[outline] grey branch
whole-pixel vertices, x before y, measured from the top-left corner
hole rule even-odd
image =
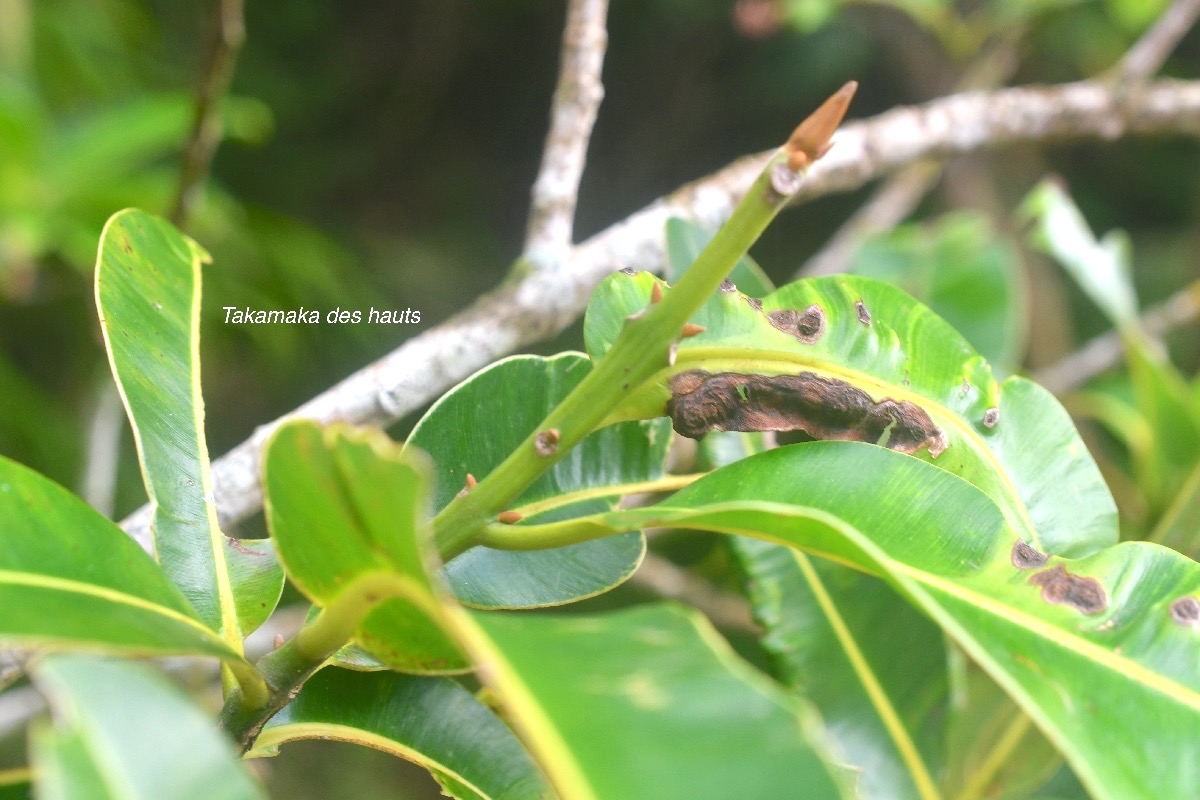
[[[450,386],[499,357],[562,330],[582,312],[592,289],[606,274],[625,267],[661,271],[664,263],[664,224],[672,215],[688,218],[710,228],[722,224],[763,166],[767,153],[744,158],[657,201],[569,250],[559,269],[515,273],[508,281],[441,325],[410,340],[283,418],[301,417],[366,425],[387,425],[435,398]],[[1125,135],[1200,135],[1200,82],[1157,80],[1132,95],[1121,95],[1108,82],[1090,81],[1047,87],[1023,87],[948,96],[921,106],[898,108],[873,118],[843,126],[831,151],[815,165],[796,195],[796,202],[854,188],[916,161],[946,157],[1014,144],[1119,137]],[[217,508],[224,525],[242,519],[261,508],[258,468],[261,445],[282,419],[260,427],[251,438],[214,463]],[[149,544],[147,507],[122,523],[144,545]]]
[[[1176,0],[1168,10],[1160,15],[1152,26],[1127,52],[1117,67],[1117,79],[1123,86],[1130,87],[1150,79],[1158,71],[1186,33],[1191,29],[1200,13],[1200,0]]]
[[[532,191],[532,201],[526,241],[526,255],[535,264],[543,250],[552,251],[545,256],[551,259],[571,244],[578,189],[584,168],[588,144],[603,95],[600,77],[607,40],[606,26],[607,0],[571,0],[568,8],[558,82],[552,104],[550,127],[545,143],[540,170]]]
[[[1120,335],[1114,330],[1091,339],[1084,346],[1058,361],[1037,371],[1033,378],[1051,391],[1057,394],[1077,388],[1089,379],[1120,362],[1125,351]],[[1146,310],[1140,317],[1142,327],[1151,337],[1158,337],[1175,328],[1194,321],[1200,317],[1200,280],[1180,290],[1163,302]]]

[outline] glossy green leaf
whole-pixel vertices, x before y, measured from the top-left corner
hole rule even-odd
[[[1102,478],[1065,411],[1050,394],[1033,383],[1015,376],[997,384],[986,362],[948,324],[898,289],[867,278],[845,276],[797,281],[758,301],[736,292],[718,292],[691,320],[706,330],[680,342],[674,363],[633,394],[612,420],[662,415],[671,396],[666,384],[673,375],[692,370],[773,376],[810,372],[856,386],[874,400],[910,401],[925,410],[944,435],[948,447],[933,463],[970,481],[991,496],[1020,535],[1046,552],[1075,555],[1091,552],[1117,541],[1115,506]],[[615,273],[603,281],[593,298],[585,331],[593,358],[606,351],[627,317],[647,304],[654,276]],[[770,312],[807,309],[814,304],[820,308],[824,326],[815,343],[806,343],[770,323]]]
[[[443,785],[456,787],[454,797],[493,800],[536,800],[551,796],[545,780],[512,732],[468,691],[449,679],[405,676],[393,673],[360,673],[328,667],[306,682],[299,696],[268,723],[250,755],[271,755],[282,744],[301,739],[337,739],[379,749],[412,761],[430,770]]]
[[[437,469],[435,509],[442,509],[466,484],[468,473],[482,479],[528,436],[544,418],[591,369],[589,361],[580,354],[566,353],[550,358],[519,356],[502,360],[477,373],[437,401],[416,426],[407,442],[431,454]],[[506,552],[476,546],[446,564],[445,574],[454,592],[463,603],[486,608],[515,608],[562,604],[603,592],[623,582],[638,567],[645,548],[641,534],[633,534],[541,552]],[[590,435],[525,491],[512,506],[531,522],[562,518],[612,508],[626,486],[661,477],[670,435],[670,426],[660,419],[615,425]]]
[[[939,625],[1013,697],[1062,752],[1085,785],[1098,797],[1186,797],[1200,793],[1200,772],[1183,765],[1194,763],[1194,731],[1200,728],[1200,678],[1194,657],[1200,634],[1200,566],[1170,550],[1143,543],[1124,543],[1078,560],[1045,558],[1021,542],[988,497],[954,475],[888,449],[855,443],[821,442],[782,448],[739,461],[709,475],[655,507],[610,513],[589,521],[591,535],[645,526],[680,526],[752,535],[805,550],[884,578]],[[1181,765],[1164,773],[1161,764]]]
[[[1026,324],[1019,259],[1013,247],[996,236],[984,215],[976,213],[960,212],[945,215],[934,222],[899,226],[864,243],[856,253],[848,272],[889,282],[917,298],[958,331],[999,374],[1010,375],[1019,367],[1025,346]]]
[[[37,773],[37,796],[49,800],[243,800],[267,797],[234,755],[232,744],[220,735],[209,717],[165,678],[144,666],[79,655],[58,655],[45,658],[34,669],[34,679],[48,701],[55,717],[54,728],[43,727],[33,736],[32,760]]]
[[[666,279],[670,282],[676,281],[696,259],[714,235],[693,221],[673,216],[666,223],[666,237],[668,264]],[[745,294],[752,297],[763,297],[775,289],[774,285],[759,265],[748,255],[743,255],[730,272],[729,279]]]
[[[337,426],[324,428],[311,421],[298,420],[280,427],[264,451],[263,470],[267,524],[291,580],[311,601],[327,609],[344,594],[361,590],[366,581],[378,580],[393,597],[375,607],[356,629],[355,640],[385,664],[410,672],[439,672],[461,670],[466,666],[456,646],[443,633],[437,613],[436,589],[428,575],[434,569],[422,547],[429,513],[424,458],[410,449],[404,452],[380,431]]]
[[[943,633],[885,583],[846,567],[814,558],[792,548],[745,537],[733,537],[732,546],[746,577],[755,616],[764,630],[763,641],[786,685],[813,702],[847,762],[855,768],[860,798],[908,798],[935,796],[943,757],[940,734],[946,711],[949,687]],[[898,653],[906,654],[903,665],[896,664]]]
[[[233,643],[271,613],[282,591],[283,575],[268,551],[230,541],[220,532],[212,495],[212,478],[204,430],[203,400],[200,393],[198,331],[200,300],[200,267],[209,257],[199,246],[163,220],[136,210],[126,210],[111,217],[102,235],[96,277],[96,299],[110,362],[132,425],[146,487],[154,512],[152,523],[159,560],[207,624]]]
[[[123,531],[76,496],[33,471],[0,456],[0,523],[4,546],[0,548],[0,638],[20,645],[59,648],[78,647],[145,655],[190,654],[235,658],[236,654],[200,621],[187,601],[153,561]]]
[[[592,616],[553,616],[499,612],[473,613],[459,624],[484,677],[504,702],[509,718],[525,739],[564,800],[583,800],[636,797],[652,800],[751,800],[798,796],[816,799],[846,796],[838,788],[844,777],[833,773],[816,718],[808,708],[740,661],[698,613],[669,604]]]

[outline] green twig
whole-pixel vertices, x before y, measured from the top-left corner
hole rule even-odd
[[[824,154],[857,86],[851,81],[798,127],[778,154],[772,158],[726,222],[667,296],[642,314],[629,318],[615,343],[592,371],[514,452],[469,493],[452,501],[434,519],[435,542],[442,557],[447,560],[481,542],[483,527],[558,460],[602,423],[606,416],[655,373],[670,363],[673,347],[688,320],[714,292],[796,190],[809,166]],[[550,453],[538,445],[538,433],[557,429],[557,447]]]

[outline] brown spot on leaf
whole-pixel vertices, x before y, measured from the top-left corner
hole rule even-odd
[[[999,419],[999,409],[993,406],[985,411],[982,422],[984,426],[990,429],[995,427]]]
[[[719,289],[722,292],[730,293],[738,291],[736,285],[727,277],[721,282]]]
[[[760,299],[747,296],[743,299],[745,299],[748,305],[755,311],[761,313],[762,309],[762,303]]]
[[[825,326],[825,316],[821,306],[814,304],[801,311],[790,309],[785,309],[768,312],[767,317],[772,326],[781,331],[796,338],[802,343],[809,344],[815,343],[823,334]]]
[[[1011,559],[1012,565],[1019,569],[1035,569],[1043,567],[1047,562],[1048,556],[1040,552],[1025,542],[1020,540],[1012,547]]]
[[[552,428],[539,432],[535,438],[534,447],[537,454],[542,457],[547,457],[551,456],[556,452],[560,437],[560,431],[556,428]]]
[[[625,267],[620,270],[620,272],[626,275],[632,276],[637,275],[639,271],[631,267]]]
[[[1090,615],[1102,612],[1107,607],[1107,599],[1103,587],[1095,578],[1076,575],[1069,572],[1060,564],[1053,568],[1041,571],[1030,577],[1029,582],[1042,587],[1041,596],[1047,602],[1057,604],[1067,604],[1081,612]]]
[[[674,430],[684,436],[697,439],[712,431],[787,431],[800,430],[817,439],[849,440],[878,444],[910,455],[926,447],[935,458],[947,448],[945,436],[923,409],[912,402],[887,399],[876,402],[864,391],[846,382],[806,372],[795,375],[770,376],[750,374],[722,373],[713,375],[700,369],[674,375],[669,384],[672,397],[665,409],[672,419]]]
[[[855,302],[855,307],[857,315],[858,321],[865,326],[870,326],[872,319],[871,315],[864,302],[860,299]]]
[[[1189,595],[1180,598],[1173,602],[1170,608],[1171,617],[1176,623],[1181,625],[1200,628],[1200,599]]]

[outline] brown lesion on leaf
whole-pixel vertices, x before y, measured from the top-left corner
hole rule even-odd
[[[761,313],[763,308],[762,301],[759,299],[744,295],[743,296],[746,302],[754,311]]]
[[[1045,566],[1048,560],[1048,556],[1038,551],[1024,541],[1019,540],[1012,548],[1011,562],[1017,569],[1037,569]]]
[[[1042,599],[1052,604],[1066,604],[1087,615],[1092,615],[1104,611],[1107,606],[1106,594],[1100,582],[1094,578],[1072,574],[1060,563],[1056,567],[1039,572],[1030,577],[1029,583],[1040,586]]]
[[[712,431],[803,431],[814,438],[874,443],[911,455],[928,447],[931,456],[937,457],[947,448],[946,438],[924,409],[912,402],[887,399],[876,402],[864,391],[846,382],[809,372],[776,376],[730,373],[711,374],[700,369],[674,375],[668,385],[673,396],[665,408],[677,433],[695,440]]]
[[[552,428],[538,432],[535,437],[534,444],[535,452],[542,457],[551,457],[557,450],[558,444],[560,440],[560,431],[556,428]]]
[[[771,325],[782,332],[795,337],[800,343],[811,344],[819,340],[825,329],[825,315],[820,305],[813,304],[802,311],[794,309],[784,309],[768,312],[766,316]]]
[[[999,409],[996,407],[991,407],[985,411],[982,422],[985,427],[990,429],[995,427],[999,419]]]
[[[630,276],[636,276],[640,271],[634,268],[630,267],[625,267],[619,270],[621,273]]]
[[[870,326],[872,321],[872,317],[863,300],[860,299],[855,302],[855,308],[858,320],[862,324],[866,326]]]
[[[727,293],[732,293],[738,291],[736,286],[727,276],[719,286],[719,291]]]
[[[1172,603],[1170,607],[1171,618],[1178,624],[1187,627],[1200,628],[1200,599],[1194,596],[1188,595],[1179,598]]]

